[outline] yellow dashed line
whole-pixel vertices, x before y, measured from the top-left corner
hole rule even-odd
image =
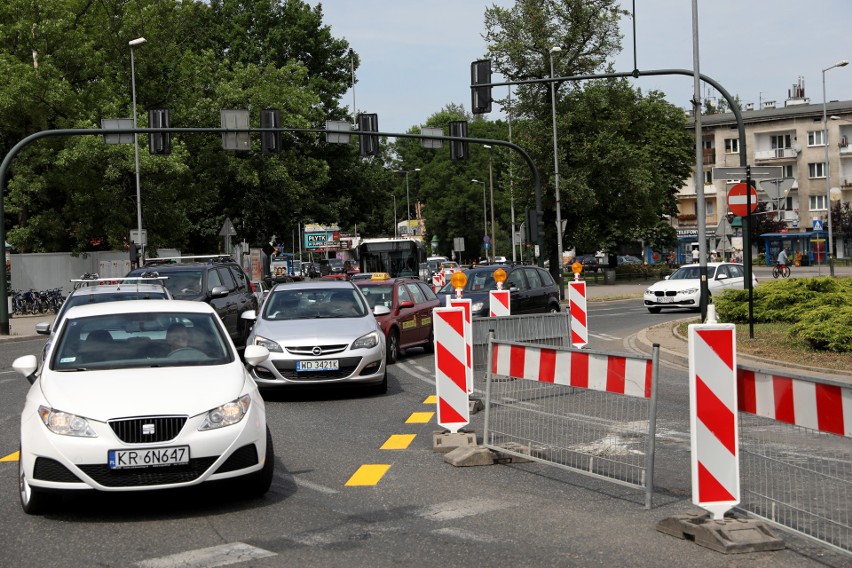
[[[345,485],[348,486],[373,486],[377,484],[390,467],[390,464],[364,464],[349,478]]]
[[[17,451],[13,453],[4,457],[0,458],[0,462],[10,462],[19,461],[20,458],[19,451]]]
[[[405,422],[409,424],[414,423],[428,423],[432,418],[435,413],[433,412],[413,412]]]
[[[433,405],[437,403],[437,400],[435,395],[430,395],[430,396],[426,398],[423,402],[423,404],[433,404]]]
[[[410,444],[412,443],[415,438],[416,434],[405,434],[401,435],[397,434],[389,437],[387,441],[382,445],[380,449],[387,450],[396,450],[407,449]]]

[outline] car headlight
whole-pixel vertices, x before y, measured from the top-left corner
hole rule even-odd
[[[689,288],[682,290],[678,293],[682,294],[689,295],[697,293],[700,290],[697,288]]]
[[[208,411],[204,421],[198,431],[203,431],[215,429],[239,423],[248,412],[251,401],[250,395],[246,394],[232,401]]]
[[[654,291],[650,288],[645,290],[644,295],[655,295]]]
[[[480,301],[472,303],[471,308],[472,313],[478,313],[483,310],[484,305],[484,301]]]
[[[352,343],[351,349],[370,349],[376,347],[379,343],[379,336],[377,332],[374,331],[364,335],[357,339]]]
[[[55,410],[45,406],[40,406],[38,410],[39,415],[42,421],[49,430],[55,434],[79,437],[98,437],[95,432],[89,425],[86,419],[73,414]]]
[[[273,352],[283,352],[282,347],[278,343],[274,341],[261,336],[256,336],[253,344],[265,347],[268,351]]]

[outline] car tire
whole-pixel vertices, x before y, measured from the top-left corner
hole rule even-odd
[[[549,307],[548,312],[551,313],[558,313],[561,311],[559,305],[557,304],[551,304]]]
[[[658,307],[647,307],[648,311],[653,314],[657,314],[660,313],[662,308]]]
[[[49,511],[52,499],[50,495],[40,491],[30,486],[26,478],[23,465],[23,460],[19,458],[19,489],[21,505],[24,512],[29,515],[40,515]]]
[[[434,332],[430,332],[430,335],[427,343],[425,344],[424,345],[424,349],[426,353],[434,353],[435,349],[434,342]]]
[[[245,492],[251,498],[259,498],[266,494],[271,487],[274,471],[274,446],[270,430],[267,425],[266,432],[266,449],[265,460],[263,468],[259,471],[249,475],[245,482]]]
[[[388,334],[387,338],[386,355],[386,360],[387,364],[394,364],[398,359],[400,354],[399,339],[399,331],[393,328]]]

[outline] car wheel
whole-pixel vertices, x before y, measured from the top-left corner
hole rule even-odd
[[[22,508],[25,513],[31,515],[41,515],[49,510],[51,499],[48,494],[41,492],[29,485],[24,471],[23,460],[19,458],[19,481],[20,499]]]
[[[560,309],[558,305],[556,304],[551,304],[548,311],[550,312],[548,313],[559,313],[560,311]]]
[[[653,314],[656,314],[661,312],[661,308],[659,307],[648,307],[648,311]]]
[[[398,360],[400,352],[399,341],[399,332],[393,328],[389,333],[387,338],[386,355],[386,360],[388,364],[393,364]]]
[[[425,344],[424,345],[424,349],[426,353],[434,353],[435,349],[434,344],[434,332],[430,332],[429,338],[427,343]]]
[[[249,497],[255,498],[259,498],[266,494],[271,486],[274,470],[274,459],[275,459],[273,442],[270,430],[267,425],[266,432],[266,447],[265,462],[263,468],[259,471],[249,475],[245,483],[246,491]]]

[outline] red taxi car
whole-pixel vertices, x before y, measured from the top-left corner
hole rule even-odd
[[[388,363],[395,363],[402,349],[421,346],[431,353],[433,349],[433,333],[432,312],[433,308],[440,306],[440,300],[427,284],[414,278],[403,277],[391,278],[387,273],[376,273],[369,279],[352,281],[360,290],[372,308],[381,304],[391,309],[389,314],[375,316],[386,336],[386,354]]]

